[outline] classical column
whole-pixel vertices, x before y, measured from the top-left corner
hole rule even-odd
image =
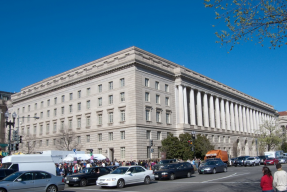
[[[194,90],[192,89],[190,89],[190,117],[191,125],[195,125],[195,110],[194,95]]]
[[[259,115],[257,110],[256,112],[256,118],[255,116],[256,120],[256,129],[258,130],[260,126],[259,119]]]
[[[209,102],[210,106],[209,110],[210,114],[210,127],[215,128],[215,124],[214,109],[214,102],[213,97],[214,96],[210,95]]]
[[[231,123],[231,130],[235,131],[235,126],[234,111],[233,102],[231,102],[230,105],[230,115],[231,119],[230,117]]]
[[[254,110],[250,109],[250,119],[251,131],[250,129],[251,133],[254,133],[254,129],[253,116],[253,111]]]
[[[263,121],[262,120],[262,112],[259,112],[259,125],[261,125]]]
[[[243,132],[247,132],[246,129],[247,125],[246,127],[246,110],[245,106],[242,107],[243,117]]]
[[[215,110],[216,124],[216,128],[218,128],[219,130],[220,126],[220,114],[219,103],[219,99],[217,96],[215,99]]]
[[[183,91],[184,100],[183,98],[184,102],[184,123],[187,124],[188,124],[188,117],[187,102],[187,93],[186,86],[184,86]]]
[[[182,85],[177,86],[180,88],[178,88],[179,90],[179,95],[178,93],[179,99],[178,99],[179,101],[179,123],[182,124],[184,123],[184,111],[183,96],[183,89]]]
[[[202,126],[202,108],[201,97],[201,93],[199,90],[197,93],[197,118],[198,126]]]
[[[179,108],[178,103],[179,105],[178,94],[178,86],[175,86],[175,101],[176,115],[176,124],[180,123],[179,122],[178,115],[179,117]]]
[[[239,119],[238,108],[238,104],[235,103],[235,127],[236,129],[234,130],[239,131]]]
[[[224,129],[227,127],[224,125],[226,125],[225,118],[224,101],[224,99],[221,99],[220,105],[221,115],[221,128]]]
[[[243,106],[239,105],[239,131],[243,132],[243,127],[242,114],[242,107]]]
[[[229,130],[230,130],[230,118],[229,103],[227,99],[225,103],[226,118],[226,126],[227,124],[226,129]]]
[[[253,119],[254,129],[252,130],[256,131],[257,129],[256,117],[255,113],[256,113],[254,109],[253,111]]]
[[[205,127],[209,127],[209,123],[208,108],[208,104],[207,93],[204,93],[203,99],[204,105],[204,125]]]
[[[247,127],[247,133],[251,133],[250,130],[250,120],[249,109],[250,108],[246,107],[246,115],[247,125],[246,129]]]

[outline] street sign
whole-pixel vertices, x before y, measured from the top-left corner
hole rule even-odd
[[[73,149],[73,152],[76,153],[76,149]]]
[[[155,152],[154,151],[154,149],[151,149],[151,153]]]
[[[8,152],[2,152],[2,156],[8,156]]]
[[[9,144],[0,143],[0,147],[7,147],[8,145]]]

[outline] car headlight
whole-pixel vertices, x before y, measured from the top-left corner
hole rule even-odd
[[[65,180],[67,180],[67,177],[65,177]]]
[[[106,181],[116,181],[118,179],[114,178],[110,178],[112,179],[106,179]]]
[[[160,173],[163,175],[167,175],[169,173],[165,172]]]
[[[211,168],[205,168],[205,170],[211,170]]]
[[[73,180],[78,180],[80,178],[76,177],[72,177]]]

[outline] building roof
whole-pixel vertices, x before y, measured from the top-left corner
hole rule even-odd
[[[287,111],[281,111],[283,112],[278,112],[279,114],[279,116],[287,116]]]

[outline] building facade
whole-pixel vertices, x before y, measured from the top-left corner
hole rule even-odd
[[[10,92],[0,91],[0,143],[5,143],[6,134],[4,133],[6,133],[5,129],[6,131],[5,124],[5,112],[8,110],[7,101],[11,99],[11,95],[14,94]],[[1,149],[1,145],[0,147]]]
[[[256,146],[254,140],[256,136],[256,131],[262,121],[272,118],[275,113],[274,108],[270,105],[214,80],[165,59],[135,47],[132,47],[91,62],[23,88],[20,92],[13,95],[12,100],[13,106],[8,109],[11,113],[15,111],[20,117],[19,130],[22,135],[31,134],[35,136],[36,145],[38,150],[48,150],[55,149],[55,140],[59,135],[60,129],[67,128],[77,133],[77,142],[81,143],[81,150],[93,149],[95,153],[100,153],[112,159],[123,160],[156,158],[160,157],[161,140],[171,133],[177,136],[182,133],[194,131],[198,134],[203,134],[207,136],[217,149],[227,150],[231,156],[246,155],[256,155]],[[153,140],[154,153],[150,153],[149,140]],[[41,119],[24,118],[39,116]]]

